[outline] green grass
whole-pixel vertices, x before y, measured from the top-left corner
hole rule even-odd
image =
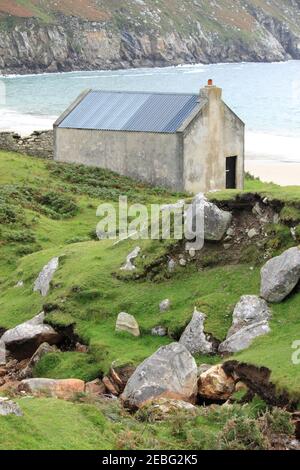
[[[173,413],[162,420],[149,409],[144,409],[135,417],[125,412],[116,401],[104,401],[94,404],[76,402],[72,403],[53,399],[24,398],[17,400],[24,414],[22,418],[14,416],[0,417],[1,430],[0,439],[0,450],[143,450],[150,449],[159,450],[163,449],[194,450],[227,449],[233,448],[244,449],[265,449],[268,443],[264,435],[267,424],[278,437],[284,432],[286,436],[291,436],[293,431],[288,414],[276,409],[271,413],[267,411],[265,405],[256,400],[249,405],[243,407],[236,405],[228,407],[199,408],[195,416],[182,412]]]
[[[89,347],[89,354],[70,352],[49,354],[42,359],[34,371],[35,376],[58,378],[80,378],[87,381],[106,373],[111,365],[138,364],[161,346],[177,339],[191,318],[195,306],[206,315],[206,331],[223,341],[231,323],[233,309],[242,294],[259,294],[261,259],[254,268],[248,264],[217,265],[198,271],[195,264],[188,264],[186,268],[177,267],[171,276],[167,274],[165,254],[170,250],[170,243],[150,240],[126,241],[116,244],[112,240],[94,241],[92,233],[97,225],[96,208],[102,202],[117,202],[120,194],[127,194],[129,202],[158,203],[172,202],[183,196],[158,188],[151,188],[110,172],[73,165],[61,165],[15,154],[0,152],[0,263],[0,327],[11,328],[35,315],[45,308],[48,322],[58,327],[73,325],[75,331]],[[104,430],[99,443],[100,448],[123,448],[132,439],[136,448],[154,448],[160,444],[165,448],[184,447],[183,441],[172,434],[170,422],[159,431],[153,429],[140,439],[140,423],[127,418],[116,432],[99,411],[85,411],[85,405],[72,405],[54,401],[22,400],[26,419],[7,418],[8,433],[3,433],[0,446],[24,448],[79,448],[75,432],[69,430],[70,422],[76,420],[87,427],[83,445],[87,448],[97,448],[98,418]],[[300,374],[291,359],[293,342],[298,339],[300,295],[295,294],[279,305],[272,306],[271,334],[256,340],[250,348],[233,358],[270,368],[278,390],[287,390],[295,399],[300,397]],[[272,184],[264,185],[259,181],[247,177],[245,193],[254,192],[277,201],[283,207],[298,210],[300,202],[300,188],[282,188]],[[151,279],[146,276],[136,280],[120,271],[128,253],[138,244],[142,248],[141,255],[137,260],[137,274],[143,275],[151,263],[159,258],[165,259],[160,268],[161,274]],[[196,434],[199,441],[199,447],[209,448],[217,445],[214,437],[222,424],[209,422],[198,416],[199,426],[193,431],[186,429],[182,432],[193,447]],[[50,292],[45,299],[33,291],[34,281],[44,265],[54,256],[60,256],[60,266],[54,277]],[[120,311],[126,311],[136,317],[141,329],[141,337],[135,338],[125,333],[115,333],[116,318]],[[269,239],[273,250],[281,250],[293,243],[284,219],[282,223],[268,227]],[[51,426],[42,431],[49,417],[47,408],[58,406],[56,413],[61,430],[56,437]],[[151,336],[151,329],[159,324],[169,329],[169,337],[162,338]],[[228,191],[212,194],[220,200],[234,199],[239,192]],[[165,298],[171,299],[171,310],[160,314],[159,303]],[[222,359],[218,357],[197,356],[197,363],[216,363]],[[22,436],[24,423],[36,433]],[[22,437],[14,442],[12,437],[17,430]],[[21,279],[25,283],[22,288],[14,288]],[[61,422],[69,412],[71,421]],[[40,197],[46,194],[52,195],[44,200]],[[285,214],[292,214],[287,208]]]

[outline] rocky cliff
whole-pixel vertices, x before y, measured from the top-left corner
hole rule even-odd
[[[161,66],[186,63],[203,63],[249,61],[277,61],[291,59],[300,59],[300,0],[219,0],[215,1],[201,0],[128,0],[124,1],[108,0],[64,0],[57,2],[50,0],[2,0],[0,4],[0,72],[4,74],[13,73],[46,72],[152,66]]]

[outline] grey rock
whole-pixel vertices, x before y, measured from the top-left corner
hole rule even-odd
[[[171,259],[168,262],[168,271],[171,272],[169,273],[174,272],[175,268],[176,268],[176,264],[175,260]]]
[[[140,334],[139,326],[134,316],[131,315],[125,312],[121,312],[118,316],[116,324],[116,331],[124,331],[132,335],[137,337],[141,335]]]
[[[131,271],[135,270],[136,268],[133,263],[133,260],[136,259],[139,254],[141,250],[141,248],[139,247],[137,247],[127,256],[125,265],[122,268],[121,266],[121,270],[128,271],[130,272]]]
[[[245,327],[238,331],[234,334],[227,338],[224,342],[219,345],[219,351],[221,354],[234,353],[241,351],[248,348],[252,343],[254,339],[260,336],[268,334],[271,330],[267,321],[264,321],[256,323],[250,324],[249,326]]]
[[[151,334],[154,336],[158,336],[162,337],[167,336],[167,329],[165,327],[161,326],[157,326],[151,330]]]
[[[33,370],[35,366],[41,359],[41,358],[47,354],[52,353],[58,351],[58,348],[54,345],[52,346],[48,343],[42,343],[38,348],[31,358],[26,368],[21,371],[19,375],[20,380],[21,379],[30,378],[32,377]]]
[[[24,287],[24,282],[22,281],[18,281],[18,282],[15,286],[15,288],[20,288]]]
[[[56,344],[61,340],[61,336],[49,325],[44,325],[44,317],[45,319],[44,311],[32,319],[17,326],[16,327],[5,332],[1,338],[2,349],[3,351],[3,343],[5,348],[5,354],[7,349],[9,350],[13,349],[15,355],[21,359],[22,358],[30,357],[36,350],[40,344],[47,342],[50,344]],[[6,361],[2,361],[4,364]]]
[[[265,264],[261,271],[261,296],[266,300],[270,302],[280,302],[286,298],[293,290],[300,280],[300,249],[297,247],[293,247],[281,254],[281,255],[270,260]]]
[[[187,263],[186,259],[182,258],[179,260],[179,263],[181,267],[184,267],[188,264]]]
[[[46,297],[50,289],[50,284],[57,269],[58,269],[59,263],[59,258],[55,257],[43,268],[35,282],[34,287],[34,291],[36,292],[40,292],[42,296]]]
[[[203,194],[200,193],[194,198],[192,203],[186,212],[186,238],[191,240],[197,231],[197,235],[201,237],[203,235],[205,240],[219,241],[223,238],[231,223],[232,217],[232,213],[224,211],[220,209],[214,204],[208,201]],[[197,225],[197,216],[200,219]]]
[[[0,338],[0,366],[6,364],[6,349],[5,344]]]
[[[204,332],[204,327],[205,315],[195,309],[192,319],[180,338],[179,342],[184,345],[191,354],[194,355],[198,353],[207,354],[211,354],[213,351],[213,345],[208,341]]]
[[[197,366],[195,360],[183,344],[173,343],[162,347],[142,363],[138,367],[130,378],[120,399],[130,407],[136,408],[154,399],[163,397],[188,401],[193,400],[197,392]]]
[[[0,416],[2,416],[15,415],[19,417],[23,416],[22,410],[19,406],[19,405],[12,401],[2,397],[0,397]]]
[[[255,323],[259,323],[263,321],[268,321],[271,316],[271,312],[266,301],[254,295],[246,295],[242,296],[240,300],[236,306],[233,313],[233,320],[232,325],[228,333],[227,338],[228,338],[243,328]]]
[[[252,239],[258,236],[259,233],[258,233],[256,229],[252,228],[254,229],[250,229],[247,233],[248,237],[251,239]]]
[[[165,299],[161,302],[160,302],[159,306],[160,310],[161,313],[162,311],[162,313],[167,311],[170,310],[171,306],[171,301],[169,299]]]

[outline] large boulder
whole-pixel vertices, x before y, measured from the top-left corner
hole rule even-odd
[[[52,280],[55,273],[59,266],[59,259],[60,258],[56,257],[52,259],[51,259],[49,263],[45,266],[44,267],[40,273],[34,284],[34,292],[40,292],[41,295],[45,297],[48,293],[50,289],[50,284]]]
[[[219,349],[219,353],[224,354],[229,354],[238,352],[248,348],[252,343],[255,338],[268,334],[271,330],[267,321],[263,321],[261,322],[255,323],[243,328],[227,338],[225,341],[220,344]]]
[[[54,330],[50,325],[45,325],[44,322],[45,316],[43,311],[32,319],[17,326],[16,327],[5,332],[1,338],[1,344],[0,349],[3,349],[3,344],[5,347],[5,357],[7,349],[11,352],[13,356],[20,360],[26,358],[31,357],[40,345],[45,342],[52,344],[57,344],[61,339],[61,335]],[[6,363],[6,357],[3,362]]]
[[[290,294],[298,283],[300,279],[300,247],[293,247],[281,254],[281,255],[270,260],[265,264],[261,271],[261,296],[267,301],[276,303],[280,302]]]
[[[233,378],[225,373],[222,367],[222,363],[212,367],[206,371],[201,374],[198,381],[198,393],[202,399],[215,400],[219,400],[224,401],[229,399],[231,395],[235,392],[235,382]]]
[[[130,378],[121,397],[122,401],[128,406],[132,408],[137,408],[154,399],[163,397],[192,402],[195,398],[197,391],[197,366],[194,359],[184,345],[177,343],[173,343],[162,347],[142,363],[138,367]]]
[[[204,228],[204,240],[219,241],[223,238],[231,223],[232,219],[232,214],[229,212],[221,210],[214,204],[208,201],[206,197],[201,192],[193,199],[192,203],[186,212],[186,217],[187,227],[193,230],[187,230],[187,237],[189,240],[193,238],[193,236],[197,230],[197,217],[199,221],[199,224],[202,220],[205,226],[201,228],[201,235]]]
[[[228,332],[226,340],[219,345],[219,352],[223,354],[230,353],[234,353],[248,348],[256,337],[270,333],[269,323],[268,323],[271,316],[271,312],[266,301],[254,295],[244,295],[240,300],[234,309],[232,326]]]
[[[188,325],[180,338],[179,342],[185,346],[192,355],[199,353],[204,354],[211,354],[213,351],[213,344],[208,340],[204,331],[204,327],[205,315],[202,313],[197,311],[196,307],[192,319]]]
[[[27,393],[35,396],[39,396],[44,395],[50,397],[58,398],[62,399],[67,400],[73,399],[78,394],[85,393],[85,385],[84,381],[77,379],[67,379],[57,380],[45,378],[35,378],[31,379],[28,379],[21,381],[18,387],[18,391]]]
[[[0,397],[0,416],[6,416],[10,415],[23,416],[22,410],[20,409],[19,405],[12,401],[7,399],[7,398]]]
[[[140,336],[140,333],[139,326],[134,316],[131,315],[125,312],[121,312],[118,316],[116,324],[116,331],[124,331],[136,337]]]
[[[253,324],[258,323],[269,320],[271,316],[271,312],[266,301],[257,296],[253,295],[246,295],[242,296],[240,300],[236,306],[233,313],[233,320],[232,325],[227,335],[227,339],[228,338],[243,328]]]

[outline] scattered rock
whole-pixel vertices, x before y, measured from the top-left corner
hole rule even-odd
[[[292,247],[279,256],[269,260],[261,270],[261,295],[266,301],[277,303],[285,299],[293,290],[300,280],[300,249],[297,247]]]
[[[73,399],[77,394],[84,393],[85,389],[85,385],[84,381],[77,379],[66,379],[58,380],[43,378],[32,378],[21,381],[18,387],[18,391],[27,393],[31,394],[35,396],[39,396],[44,395],[56,398],[67,400]]]
[[[232,325],[227,335],[227,339],[228,338],[243,328],[253,324],[258,323],[269,320],[271,316],[271,312],[266,301],[254,295],[246,295],[242,296],[240,300],[236,306],[233,313],[233,320]]]
[[[224,342],[220,344],[219,349],[219,353],[224,354],[228,354],[235,353],[248,348],[252,343],[254,339],[260,336],[268,334],[271,331],[267,321],[263,321],[261,322],[255,323],[243,328],[236,333],[227,338]]]
[[[140,336],[140,331],[139,326],[134,316],[131,315],[125,312],[121,312],[118,316],[116,324],[116,331],[123,331],[127,332],[136,337]]]
[[[35,282],[34,287],[34,292],[40,292],[41,295],[45,297],[48,293],[50,289],[50,284],[52,280],[55,273],[59,266],[59,258],[55,257],[43,268]]]
[[[120,391],[117,385],[112,382],[106,375],[102,380],[103,383],[108,392],[115,396],[118,396],[120,392]]]
[[[232,213],[224,211],[220,209],[214,204],[208,201],[203,194],[199,193],[194,199],[186,213],[187,231],[186,236],[189,241],[196,237],[196,232],[198,231],[197,235],[200,236],[203,234],[203,228],[202,224],[204,221],[204,240],[220,241],[228,230],[232,219]],[[201,227],[197,227],[197,217],[199,220],[198,224]]]
[[[235,235],[235,231],[233,227],[229,227],[227,231],[226,232],[227,236],[231,238]]]
[[[171,258],[168,262],[168,270],[171,274],[172,271],[173,273],[176,268],[176,262],[172,259]]]
[[[121,397],[122,401],[131,408],[137,408],[154,399],[163,397],[193,402],[197,391],[197,368],[195,360],[183,344],[173,343],[162,347],[142,363],[137,368],[129,380]]]
[[[128,271],[132,271],[136,269],[136,268],[132,262],[135,258],[136,259],[139,254],[141,250],[141,248],[139,247],[137,247],[127,256],[125,265],[122,268],[121,266],[121,270]]]
[[[166,299],[159,303],[160,312],[165,312],[169,310],[170,310],[171,306],[171,301],[168,299]]]
[[[166,398],[161,398],[156,400],[151,401],[150,403],[146,405],[147,410],[147,414],[151,416],[151,421],[162,421],[171,414],[175,414],[179,411],[183,411],[187,412],[192,415],[197,415],[197,408],[192,404],[185,401]]]
[[[1,338],[0,352],[2,361],[8,349],[12,355],[18,359],[21,360],[32,356],[39,346],[42,343],[46,342],[52,345],[58,343],[61,339],[61,335],[58,333],[49,325],[44,325],[45,314],[43,312],[28,321],[23,323],[12,329],[5,332]],[[5,360],[1,362],[5,364]]]
[[[229,399],[235,390],[235,382],[231,376],[226,375],[221,364],[212,367],[200,375],[198,382],[198,392],[201,398],[205,399],[214,400],[220,400],[225,401]]]
[[[181,267],[184,267],[188,264],[187,263],[186,259],[182,258],[179,260],[179,263]]]
[[[294,241],[297,241],[297,236],[296,227],[291,227],[290,230],[291,235]]]
[[[189,251],[189,256],[192,258],[194,258],[196,254],[196,250],[194,248],[190,248]]]
[[[167,336],[167,329],[165,327],[161,326],[157,326],[151,330],[151,334],[154,336],[158,336],[162,337]]]
[[[96,379],[92,381],[85,384],[85,393],[93,397],[96,397],[105,394],[106,390],[106,388],[103,382],[99,379]]]
[[[252,239],[258,236],[259,234],[257,230],[253,228],[254,229],[250,229],[247,233],[248,237],[251,239]]]
[[[23,414],[21,408],[14,402],[6,398],[0,397],[0,416],[2,416],[15,415],[20,417],[24,415]]]
[[[186,328],[181,337],[179,342],[184,345],[191,354],[194,355],[198,353],[207,354],[211,354],[213,351],[213,345],[208,341],[205,333],[204,332],[204,327],[205,315],[202,313],[197,311],[196,307],[192,319],[189,324]]]
[[[77,342],[75,346],[75,351],[78,352],[83,353],[85,354],[89,352],[89,350],[87,346],[82,344],[78,342]]]

